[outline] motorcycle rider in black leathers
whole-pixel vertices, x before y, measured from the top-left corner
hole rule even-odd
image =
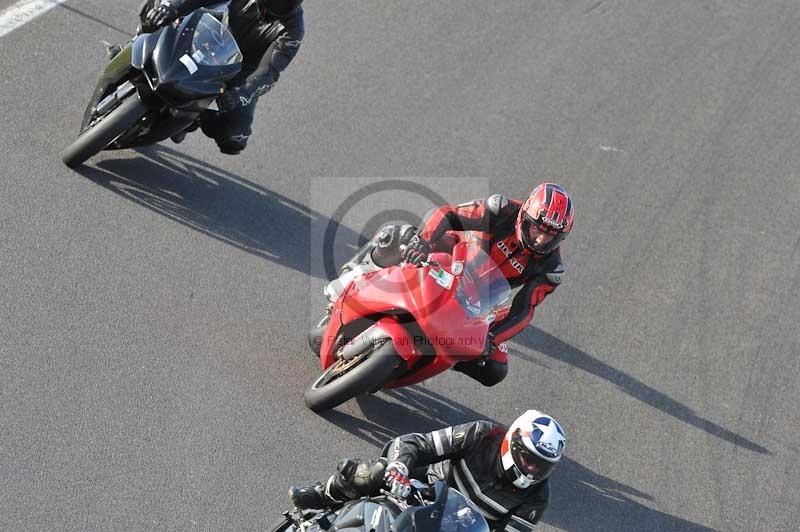
[[[217,100],[220,113],[207,112],[203,115],[201,127],[204,133],[215,140],[221,151],[226,154],[237,154],[245,148],[250,135],[257,100],[272,89],[277,82],[281,73],[295,57],[304,36],[304,20],[301,0],[231,0],[228,7],[230,28],[243,54],[243,69],[227,86],[226,91]],[[146,0],[141,9],[140,15],[143,31],[151,32],[198,8],[220,3],[220,0]],[[174,142],[182,142],[184,133],[173,137]]]
[[[493,531],[529,532],[541,518],[549,502],[549,476],[561,458],[566,442],[565,430],[551,417],[536,410],[528,410],[508,428],[486,421],[478,421],[450,427],[424,434],[414,433],[403,435],[389,442],[382,458],[372,461],[361,462],[356,459],[343,460],[337,467],[338,472],[326,482],[288,490],[291,504],[301,509],[319,509],[333,507],[346,501],[365,496],[376,496],[384,487],[400,498],[407,498],[411,491],[410,477],[430,484],[441,479],[471,500],[487,520]]]

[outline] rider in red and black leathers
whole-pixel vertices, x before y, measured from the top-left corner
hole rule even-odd
[[[485,359],[459,363],[453,368],[490,387],[506,378],[508,359],[504,342],[523,330],[532,319],[537,306],[561,284],[564,270],[558,245],[571,228],[573,216],[572,201],[562,188],[552,183],[545,183],[536,188],[527,201],[507,198],[499,194],[456,206],[447,205],[436,209],[428,218],[418,233],[418,240],[411,245],[412,252],[405,255],[407,259],[415,253],[420,257],[432,251],[450,251],[457,242],[461,231],[476,231],[483,242],[484,248],[499,267],[513,288],[520,288],[514,298],[510,312],[505,319],[493,324],[490,330]],[[539,253],[520,236],[520,230],[526,216],[530,216],[536,208],[551,215],[547,220],[560,219],[562,227],[558,229],[559,221],[555,221],[558,242]]]
[[[402,497],[407,496],[408,489],[402,494],[403,484],[408,485],[408,477],[432,484],[439,479],[457,489],[468,498],[486,518],[493,531],[530,532],[539,521],[548,505],[550,494],[549,476],[561,458],[566,439],[563,429],[553,418],[536,410],[528,410],[508,428],[488,421],[479,421],[448,427],[428,433],[412,433],[403,435],[389,442],[379,460],[363,461],[356,459],[343,460],[337,467],[338,472],[323,483],[289,489],[289,497],[292,504],[303,509],[330,507],[359,497],[376,495],[384,486]],[[515,450],[509,445],[519,430],[529,435],[544,424],[551,425],[555,430],[539,433],[540,442],[529,441],[533,447]],[[533,464],[528,476],[511,463],[522,463],[515,451],[525,455],[527,462]],[[550,453],[545,455],[539,451],[546,442],[551,442]]]
[[[302,0],[231,0],[228,5],[229,25],[243,55],[243,64],[241,72],[227,84],[225,93],[216,99],[221,113],[206,112],[202,121],[202,130],[208,136],[214,139],[222,152],[228,154],[237,154],[245,148],[251,131],[257,100],[272,89],[285,69],[296,55],[304,36],[304,22]],[[140,15],[143,31],[153,31],[199,8],[220,3],[220,0],[146,0],[141,8]],[[172,139],[179,143],[185,135],[179,135]]]

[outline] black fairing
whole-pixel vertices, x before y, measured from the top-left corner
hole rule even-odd
[[[328,528],[323,528],[318,521],[309,521],[307,532],[440,532],[448,498],[449,487],[443,482],[437,482],[433,488],[435,499],[433,503],[422,506],[413,506],[401,511],[392,500],[384,496],[364,498],[347,502],[335,511],[325,515],[326,521],[332,525]],[[293,527],[291,532],[300,532],[299,527]]]
[[[212,65],[195,62],[188,57],[191,53],[194,34],[204,14],[209,14],[217,20],[223,19],[224,12],[199,8],[183,18],[177,28],[171,24],[152,33],[140,34],[109,62],[101,75],[91,99],[85,111],[81,127],[83,132],[96,115],[95,109],[102,100],[115,92],[125,81],[131,81],[137,90],[140,99],[151,111],[137,126],[124,134],[106,149],[118,149],[150,144],[166,139],[191,125],[224,89],[226,82],[236,76],[241,70],[241,58],[231,64]]]
[[[333,524],[337,531],[350,530],[357,532],[371,531],[380,532],[392,532],[394,523],[401,511],[390,501],[384,497],[369,499],[364,499],[347,503],[340,510]]]
[[[410,508],[403,512],[396,521],[394,526],[394,530],[400,532],[405,531],[412,532],[438,532],[440,528],[442,519],[447,498],[448,486],[443,482],[437,482],[435,486],[436,497],[434,502],[430,505]]]
[[[149,62],[145,58],[145,68],[151,87],[166,99],[169,103],[180,107],[180,101],[202,99],[219,94],[224,90],[225,82],[233,78],[241,69],[241,61],[228,65],[196,65],[197,70],[191,73],[181,60],[182,56],[191,54],[192,41],[195,30],[204,13],[211,13],[207,10],[200,9],[183,18],[178,27],[170,26],[161,28]]]
[[[85,129],[90,120],[95,107],[102,99],[131,75],[131,55],[132,49],[129,44],[118,54],[111,60],[104,70],[99,79],[94,92],[86,108],[81,126],[81,132]]]
[[[138,70],[143,70],[146,63],[151,57],[162,32],[160,30],[153,33],[140,34],[134,38],[131,44],[132,51],[131,54],[131,66]]]

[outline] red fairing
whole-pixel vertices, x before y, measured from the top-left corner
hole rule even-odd
[[[442,288],[428,273],[430,268],[404,267],[393,267],[370,273],[355,281],[348,292],[342,307],[342,323],[346,324],[360,318],[390,313],[395,314],[401,311],[410,314],[426,335],[427,339],[415,338],[415,342],[431,345],[440,356],[463,358],[478,355],[482,352],[484,340],[488,331],[488,324],[483,320],[468,320],[462,308],[451,295],[462,278],[455,277],[453,286],[449,289]],[[445,268],[449,268],[451,259],[450,254],[436,253],[429,258],[438,262]],[[454,325],[464,322],[460,331],[456,331]]]
[[[342,328],[364,318],[379,320],[367,330],[374,332],[375,327],[392,339],[397,354],[405,360],[410,372],[395,381],[385,384],[385,388],[404,386],[422,381],[450,368],[457,362],[474,358],[483,353],[490,322],[483,316],[470,317],[454,295],[460,283],[462,293],[468,298],[479,298],[477,288],[469,277],[454,274],[451,287],[443,287],[431,274],[432,267],[403,267],[395,266],[369,273],[352,282],[335,303],[321,350],[321,362],[323,369],[335,363],[335,340]],[[444,270],[451,271],[451,255],[443,253],[433,253],[429,259],[438,262]],[[432,353],[433,359],[419,365],[420,359],[426,353]],[[413,321],[415,326],[411,329],[404,322]],[[498,316],[502,315],[508,310],[500,310]]]

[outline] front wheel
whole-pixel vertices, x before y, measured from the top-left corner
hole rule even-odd
[[[395,352],[393,343],[389,340],[373,348],[355,356],[350,360],[339,360],[324,371],[306,391],[304,397],[307,407],[316,413],[333,408],[359,395],[381,388],[391,376],[395,370],[404,362]]]
[[[62,152],[62,160],[70,168],[78,167],[92,156],[98,153],[131,128],[146,114],[147,109],[136,94],[132,94],[121,102],[118,106],[82,132],[76,140]]]

